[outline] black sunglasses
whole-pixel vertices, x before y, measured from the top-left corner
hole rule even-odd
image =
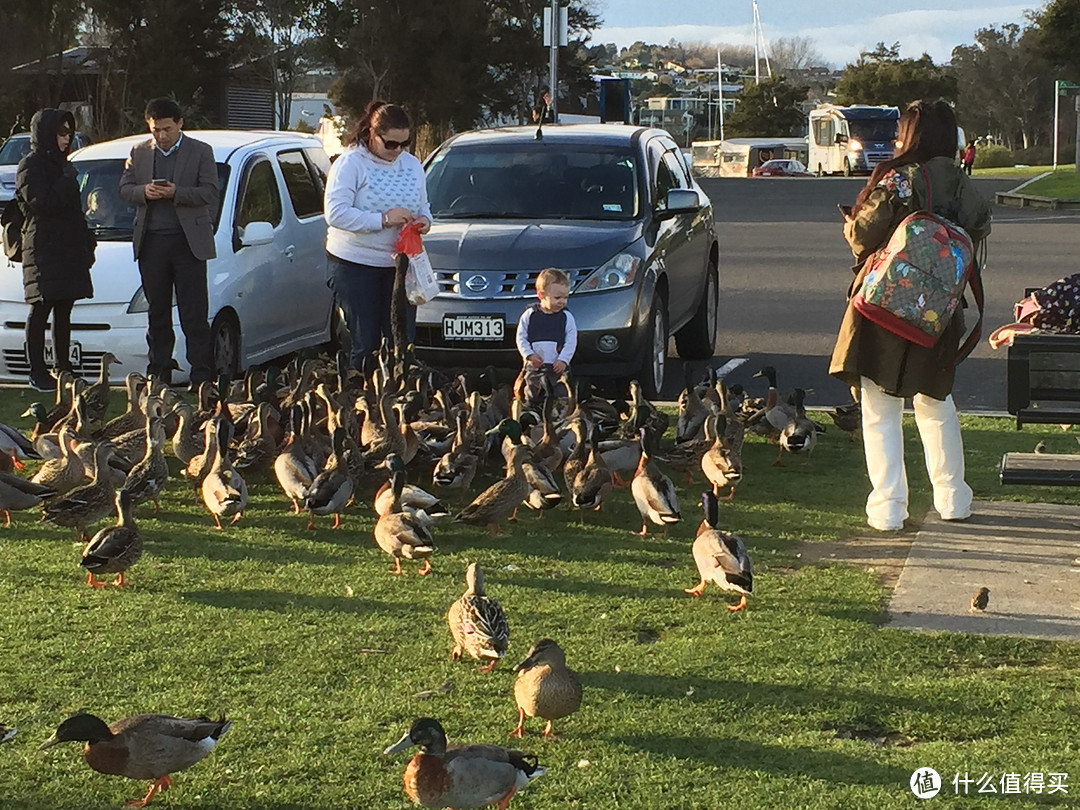
[[[380,135],[378,136],[383,143],[385,148],[392,150],[403,149],[411,144],[411,139],[401,140],[403,141],[387,140],[384,136]]]
[[[58,129],[56,134],[60,137],[68,137],[72,136],[73,132],[71,129],[65,126]]]

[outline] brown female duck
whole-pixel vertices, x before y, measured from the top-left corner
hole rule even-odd
[[[513,669],[518,673],[514,690],[519,713],[518,725],[509,735],[513,737],[523,737],[525,716],[540,717],[548,721],[542,733],[546,737],[558,739],[552,729],[553,721],[567,716],[577,711],[582,701],[582,687],[576,672],[567,667],[564,652],[554,640],[543,638],[533,644],[524,660]]]

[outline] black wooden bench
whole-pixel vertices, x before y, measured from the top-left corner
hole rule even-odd
[[[1016,417],[1016,427],[1019,431],[1026,424],[1080,424],[1080,335],[1037,333],[1017,334],[1008,351],[1007,370],[1007,411]],[[1080,454],[1041,453],[1006,453],[1001,461],[1000,478],[1001,484],[1080,486]]]

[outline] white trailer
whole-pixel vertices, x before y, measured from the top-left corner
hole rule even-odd
[[[824,103],[809,113],[808,153],[807,168],[818,175],[842,173],[847,176],[858,173],[870,173],[877,164],[893,157],[895,153],[899,112],[898,107],[884,106],[855,105],[844,107]]]

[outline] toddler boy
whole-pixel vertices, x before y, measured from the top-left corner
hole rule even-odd
[[[527,403],[536,402],[544,389],[543,381],[546,374],[556,378],[566,370],[576,350],[577,332],[575,320],[566,307],[570,289],[569,277],[563,270],[548,268],[541,271],[536,281],[536,290],[539,301],[525,309],[519,320],[516,335],[517,348],[524,361],[524,378]]]

